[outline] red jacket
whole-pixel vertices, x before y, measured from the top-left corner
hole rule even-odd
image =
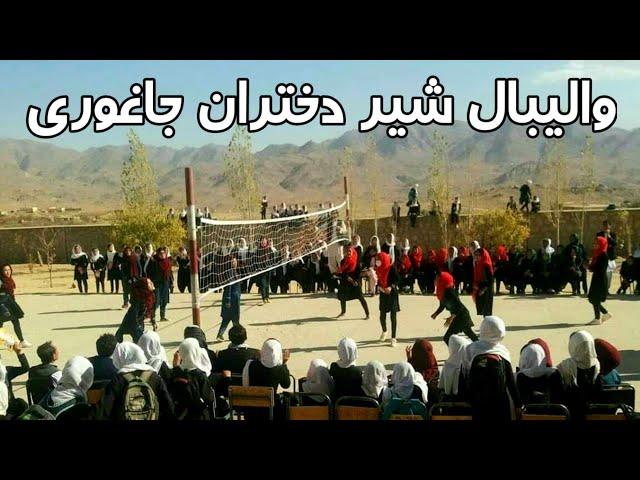
[[[132,293],[131,291],[132,300],[144,304],[145,309],[144,312],[144,318],[151,318],[153,312],[155,301],[155,296],[154,292],[149,290],[146,278],[136,280],[132,286]]]

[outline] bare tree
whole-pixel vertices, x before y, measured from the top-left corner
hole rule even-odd
[[[253,219],[258,206],[259,200],[255,170],[255,158],[252,151],[251,137],[246,128],[242,126],[237,126],[233,133],[230,143],[224,157],[224,175],[232,197],[236,202],[241,214],[244,219]]]
[[[342,154],[339,158],[339,162],[341,177],[347,177],[347,185],[349,196],[349,203],[351,222],[352,231],[355,231],[354,218],[357,218],[355,207],[355,192],[353,188],[353,153],[350,147],[345,147]]]
[[[380,202],[380,189],[382,182],[382,158],[378,152],[376,142],[373,133],[367,137],[365,148],[365,169],[368,186],[368,191],[374,218],[374,230],[376,237],[378,234],[378,222]]]
[[[50,287],[53,288],[53,282],[52,277],[53,267],[56,257],[56,251],[55,246],[57,235],[57,230],[45,228],[40,230],[37,236],[36,235],[38,246],[37,253],[40,259],[41,257],[40,250],[44,251],[44,256],[49,273]]]
[[[556,245],[560,244],[561,213],[564,193],[567,186],[567,159],[564,147],[564,141],[553,139],[547,141],[543,146],[539,167],[545,190],[550,207],[551,213],[550,217],[556,231]]]
[[[580,222],[580,238],[584,240],[585,211],[589,203],[591,194],[595,189],[595,156],[593,150],[593,140],[591,135],[587,135],[585,138],[585,143],[580,155],[579,171],[581,172],[578,188],[582,198],[582,208]]]
[[[448,224],[448,218],[446,214],[443,210],[443,206],[450,200],[450,169],[448,156],[449,144],[445,136],[436,131],[433,133],[433,153],[431,161],[428,166],[427,173],[428,197],[436,202],[437,207],[435,214],[440,224],[444,245],[449,245]]]

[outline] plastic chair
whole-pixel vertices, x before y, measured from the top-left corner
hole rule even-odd
[[[373,398],[361,396],[342,396],[336,402],[334,412],[336,420],[379,420],[381,414],[379,403]],[[371,406],[363,406],[345,405],[346,402],[356,402],[359,404],[366,404]]]

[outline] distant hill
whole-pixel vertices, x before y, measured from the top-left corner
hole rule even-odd
[[[108,211],[119,207],[119,181],[121,165],[128,155],[128,145],[106,146],[79,151],[59,147],[41,141],[0,139],[0,187],[3,193],[0,209],[9,210],[21,207],[79,206],[88,211]],[[333,139],[317,143],[310,141],[300,147],[292,144],[270,145],[257,152],[257,175],[261,191],[267,194],[271,203],[279,202],[316,204],[320,201],[338,201],[342,196],[342,184],[338,161],[345,147],[352,149],[355,173],[353,181],[357,211],[364,215],[368,207],[364,151],[367,135],[353,130]],[[464,123],[458,122],[452,126],[439,128],[450,144],[449,157],[452,175],[452,189],[463,196],[473,182],[483,194],[482,202],[488,206],[502,204],[507,191],[529,179],[539,183],[539,158],[544,139],[529,139],[522,127],[506,123],[499,131],[484,134],[473,131]],[[184,184],[183,167],[190,165],[196,168],[198,202],[223,214],[234,208],[222,174],[226,146],[211,144],[198,148],[147,147],[148,155],[156,170],[163,199],[178,208],[184,203]],[[434,128],[413,125],[405,139],[389,139],[382,128],[374,131],[378,152],[383,159],[382,174],[386,177],[381,194],[384,204],[405,199],[408,186],[414,183],[424,184],[428,164],[433,152],[432,135]],[[614,128],[593,136],[599,182],[607,187],[605,203],[636,200],[640,179],[640,129],[628,130]],[[569,175],[573,180],[581,173],[577,160],[589,127],[569,126],[564,137],[565,150],[570,162]],[[475,160],[475,171],[469,172],[467,163],[472,156]]]

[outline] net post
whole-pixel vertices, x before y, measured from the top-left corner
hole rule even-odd
[[[192,308],[192,319],[194,325],[200,326],[199,279],[199,270],[197,246],[197,231],[195,213],[195,199],[193,171],[191,167],[185,167],[185,178],[186,196],[187,204],[188,232],[190,267],[191,294]]]
[[[350,214],[350,200],[349,196],[348,187],[347,176],[343,176],[344,191],[346,206],[345,215],[347,230],[349,241],[351,241],[352,237],[352,228]]]

